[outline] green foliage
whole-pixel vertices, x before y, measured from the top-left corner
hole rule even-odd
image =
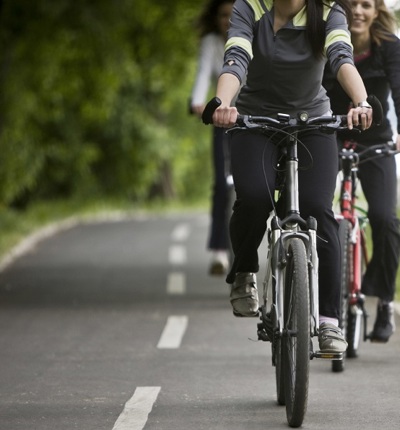
[[[193,22],[202,5],[190,0],[179,0],[174,2],[139,0],[82,0],[78,2],[43,0],[4,0],[0,13],[0,43],[2,55],[0,62],[0,204],[9,205],[39,199],[66,196],[120,195],[135,200],[146,200],[150,195],[165,194],[165,182],[169,182],[169,195],[184,198],[204,195],[210,184],[209,130],[187,114],[187,102],[194,76],[194,66],[197,54],[197,36],[193,31]]]

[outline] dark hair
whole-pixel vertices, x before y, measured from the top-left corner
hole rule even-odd
[[[199,30],[200,36],[201,37],[207,34],[215,32],[218,33],[218,27],[217,20],[218,10],[221,5],[228,3],[233,4],[235,0],[209,0],[206,4],[198,20],[197,26]]]
[[[325,38],[325,23],[323,19],[323,9],[325,5],[330,8],[333,6],[326,3],[325,0],[306,0],[307,28],[306,32],[314,55],[318,58],[322,56],[324,52]],[[335,3],[342,7],[349,23],[350,24],[352,17],[351,8],[349,2],[345,0],[336,0]]]

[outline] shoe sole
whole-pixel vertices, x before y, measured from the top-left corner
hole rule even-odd
[[[225,275],[227,271],[223,265],[215,265],[211,267],[209,271],[209,275],[216,276],[220,276]]]
[[[319,352],[323,354],[343,354],[347,351],[345,350],[335,350],[332,349],[328,350],[320,350]]]
[[[369,340],[370,338],[371,343],[386,343],[388,342],[390,337],[393,333],[387,337],[386,338],[380,337],[375,337],[373,332],[371,332],[368,336]]]
[[[374,338],[370,338],[371,343],[379,343],[383,344],[388,342],[389,338],[385,339]]]
[[[255,313],[250,314],[246,315],[244,315],[240,313],[236,312],[238,311],[233,310],[233,313],[235,317],[239,317],[239,318],[241,317],[246,318],[246,317],[250,318],[253,317],[257,317],[259,316],[259,312],[258,311]]]

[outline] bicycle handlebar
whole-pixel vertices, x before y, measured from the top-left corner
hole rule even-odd
[[[207,104],[202,114],[202,120],[205,125],[209,125],[213,123],[212,116],[216,109],[222,104],[221,100],[217,97],[213,97]]]
[[[347,128],[347,115],[335,115],[315,117],[309,117],[308,113],[304,111],[298,114],[296,119],[286,114],[279,114],[274,118],[264,116],[238,115],[235,128],[268,128],[268,126],[278,128],[283,128],[287,126],[300,129],[314,126],[328,132]],[[204,110],[202,116],[203,123],[207,125],[212,124],[212,116],[216,109],[221,105],[221,101],[217,96],[209,101]],[[367,99],[373,110],[374,116],[373,124],[378,125],[382,122],[383,114],[382,107],[377,97],[373,95],[369,95]]]
[[[396,142],[389,142],[385,144],[380,144],[368,146],[361,145],[357,142],[354,142],[354,146],[349,147],[344,145],[339,152],[339,156],[343,159],[347,158],[352,160],[355,156],[357,160],[357,165],[362,159],[362,163],[376,157],[393,156],[399,154],[400,152],[396,147]],[[361,151],[355,152],[355,146],[360,146],[363,148]]]

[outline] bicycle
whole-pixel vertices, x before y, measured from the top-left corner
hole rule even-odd
[[[259,309],[260,321],[257,325],[258,340],[271,342],[272,364],[275,368],[277,402],[281,405],[286,405],[286,415],[288,423],[292,428],[302,426],[307,407],[309,378],[309,361],[314,358],[333,360],[343,360],[343,353],[330,353],[313,350],[313,337],[318,336],[319,324],[318,274],[318,258],[316,246],[317,221],[312,216],[305,220],[300,216],[299,205],[298,172],[297,145],[299,141],[298,136],[303,131],[316,129],[329,133],[346,128],[348,118],[344,115],[331,115],[312,118],[305,112],[300,112],[296,118],[283,114],[278,114],[275,118],[259,116],[239,115],[233,129],[247,129],[265,132],[281,133],[284,137],[285,155],[280,160],[281,183],[285,191],[285,216],[281,219],[275,211],[267,230],[268,248],[265,279],[263,285],[263,300]],[[222,101],[215,97],[207,106],[203,114],[203,122],[211,125],[213,113]],[[379,106],[379,101],[371,96],[367,101],[374,106]]]
[[[357,357],[361,337],[366,342],[369,338],[367,328],[367,321],[368,315],[365,308],[365,297],[361,292],[361,286],[362,278],[369,260],[367,246],[366,231],[368,224],[367,211],[357,204],[358,178],[357,174],[359,165],[373,158],[387,156],[392,156],[398,153],[393,142],[383,145],[364,146],[354,141],[344,140],[341,145],[339,156],[341,164],[341,177],[339,203],[340,207],[340,212],[336,217],[339,222],[339,239],[341,248],[342,262],[341,297],[342,304],[339,324],[348,343],[346,357],[351,358]],[[344,370],[344,360],[332,362],[332,371],[339,372]],[[356,148],[362,149],[356,152]]]

